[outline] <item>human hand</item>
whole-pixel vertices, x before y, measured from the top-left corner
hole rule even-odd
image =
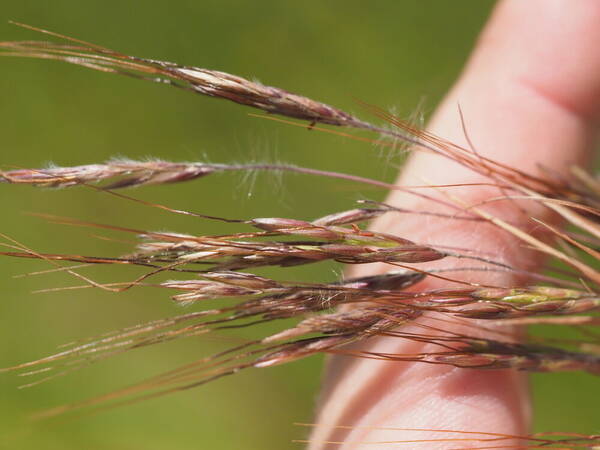
[[[436,112],[427,130],[467,149],[469,145],[462,129],[458,111],[460,105],[470,139],[479,154],[531,174],[540,174],[540,164],[549,173],[566,175],[570,165],[584,163],[595,142],[600,111],[600,2],[593,0],[504,0],[498,5],[483,33],[462,75]],[[316,429],[311,438],[311,449],[358,448],[365,442],[438,439],[466,437],[442,432],[408,433],[381,429],[387,427],[490,432],[522,435],[528,433],[531,411],[526,379],[522,374],[508,370],[465,370],[447,366],[382,361],[336,356],[329,361]],[[453,246],[474,249],[518,269],[535,270],[542,262],[539,253],[525,247],[514,237],[488,224],[439,219],[431,221],[421,216],[388,215],[373,225],[373,229],[398,235],[419,243]],[[483,183],[490,180],[452,161],[430,153],[415,153],[398,180],[399,185]],[[494,202],[485,211],[532,231],[530,216],[552,222],[549,211],[534,203]],[[423,351],[423,344],[391,338],[376,338],[360,345],[362,349],[408,354]],[[524,282],[508,272],[469,272],[461,278],[472,282],[509,285]],[[499,195],[497,188],[481,186],[452,188],[451,194],[470,204]],[[393,205],[418,210],[448,212],[436,203],[427,203],[396,190],[387,201]],[[356,276],[385,272],[390,269],[383,265],[373,265],[353,272]],[[425,448],[456,448],[457,443],[427,442]],[[448,284],[431,278],[418,287],[430,289]],[[452,268],[465,263],[455,260],[450,262]],[[468,447],[469,442],[459,442],[461,448]],[[342,444],[324,444],[337,440]]]

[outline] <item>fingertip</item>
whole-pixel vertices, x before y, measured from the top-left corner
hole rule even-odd
[[[596,0],[506,0],[499,3],[481,37],[465,75],[479,77],[484,76],[499,83],[522,82],[529,85],[563,108],[586,119],[598,119],[600,112],[600,53],[597,46],[600,41],[600,3]]]
[[[600,2],[593,0],[570,1],[566,0],[506,0],[499,3],[483,32],[473,53],[461,77],[437,110],[428,127],[433,133],[465,147],[470,147],[460,123],[459,105],[464,114],[465,126],[479,154],[530,173],[540,175],[540,165],[558,174],[565,173],[571,165],[586,165],[596,141],[598,120],[600,116],[600,53],[597,49],[600,38]],[[404,182],[410,184],[416,181],[414,174],[431,173],[428,178],[435,182],[476,181],[477,175],[448,161],[431,155],[417,155],[406,170]]]

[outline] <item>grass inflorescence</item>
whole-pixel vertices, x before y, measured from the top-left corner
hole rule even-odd
[[[600,375],[599,311],[600,181],[579,168],[573,168],[571,179],[533,176],[487,158],[418,129],[377,108],[365,104],[365,108],[387,123],[380,127],[321,102],[221,72],[131,56],[43,30],[34,29],[67,40],[68,44],[34,41],[0,42],[1,55],[53,59],[107,72],[137,77],[244,104],[272,114],[305,121],[302,126],[319,129],[316,124],[373,132],[453,160],[490,178],[489,185],[498,189],[498,200],[531,201],[558,214],[571,226],[564,232],[547,223],[538,223],[543,232],[533,235],[516,224],[493,216],[480,205],[466,205],[449,194],[445,199],[429,196],[424,186],[400,187],[359,176],[282,164],[224,164],[220,163],[116,160],[72,167],[22,168],[0,172],[0,182],[53,188],[86,187],[140,202],[116,189],[189,181],[226,171],[272,170],[339,178],[396,190],[444,204],[451,213],[404,210],[384,203],[362,201],[356,208],[313,219],[275,217],[223,218],[142,202],[174,213],[238,224],[240,231],[225,235],[200,235],[154,231],[47,216],[50,221],[80,226],[106,228],[138,236],[141,242],[127,255],[99,256],[42,253],[4,235],[5,256],[41,259],[84,283],[68,289],[96,288],[116,292],[143,287],[169,292],[173,301],[190,309],[182,314],[136,325],[78,343],[55,354],[3,370],[38,377],[29,387],[118,353],[221,330],[295,318],[295,324],[238,345],[112,393],[45,412],[44,417],[105,404],[116,405],[189,389],[244,369],[271,367],[319,353],[341,354],[381,360],[441,364],[468,369],[510,369],[537,372],[580,371]],[[462,221],[478,221],[488,223],[563,264],[561,270],[548,263],[558,277],[514,267],[473,250],[426,245],[410,238],[368,230],[365,224],[384,215],[410,213]],[[381,263],[390,266],[386,274],[315,283],[274,279],[248,271],[260,267],[282,267],[284,273],[299,265],[314,264],[329,260],[354,265]],[[534,338],[518,344],[502,333],[503,326],[540,323],[555,327],[577,327],[582,338],[566,341]],[[549,437],[496,435],[472,440],[480,442],[520,441],[522,448],[593,447],[598,437],[568,434],[558,441]],[[346,345],[376,336],[385,336],[431,344],[424,353],[400,354],[352,350]],[[78,267],[97,264],[139,266],[143,274],[126,282],[100,283],[78,273]],[[513,273],[528,281],[518,286],[487,285],[464,281],[457,274],[467,271],[499,271]],[[421,263],[459,259],[473,264],[439,269],[422,268]],[[428,277],[448,281],[448,288],[431,290],[418,287]],[[438,326],[418,321],[424,314],[438,322]],[[158,274],[169,274],[174,280],[154,281]],[[404,331],[405,324],[413,324],[421,331]],[[460,323],[460,334],[446,325]],[[234,300],[219,306],[220,298]],[[453,186],[431,186],[437,190]],[[472,439],[463,435],[455,440]]]

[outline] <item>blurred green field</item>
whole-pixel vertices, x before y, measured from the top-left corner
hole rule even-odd
[[[41,39],[38,34],[7,24],[12,19],[88,40],[129,54],[226,71],[306,95],[370,118],[354,99],[360,99],[408,117],[418,108],[427,116],[456,77],[493,3],[485,0],[364,2],[357,0],[304,2],[211,0],[166,2],[3,0],[0,40]],[[389,158],[379,149],[342,138],[250,117],[248,108],[170,88],[53,62],[0,58],[0,161],[4,168],[95,163],[117,156],[222,162],[279,161],[392,181],[401,158]],[[271,369],[248,371],[201,388],[73,420],[32,423],[26,419],[32,412],[110,391],[193,360],[231,344],[226,340],[199,338],[129,353],[30,389],[16,390],[23,380],[13,374],[0,374],[0,448],[57,450],[270,449],[301,448],[290,440],[305,437],[306,431],[293,423],[310,421],[318,389],[322,360],[318,357]],[[80,284],[64,273],[16,278],[12,276],[49,268],[41,262],[1,258],[0,367],[47,355],[62,343],[182,312],[170,302],[166,292],[142,288],[117,295],[92,289],[32,294],[32,290]],[[0,231],[39,251],[105,255],[127,253],[128,243],[98,239],[94,234],[132,241],[132,236],[52,224],[25,213],[46,213],[123,226],[194,233],[222,233],[222,225],[166,213],[86,189],[53,191],[1,184],[2,220]],[[144,188],[128,192],[136,197],[184,209],[221,216],[310,218],[351,207],[357,198],[381,199],[385,193],[342,182],[284,174],[280,184],[272,175],[259,174],[253,182],[239,175],[216,176],[180,185]],[[597,432],[598,379],[580,374],[535,375],[536,430]],[[325,281],[336,277],[342,269],[334,265],[319,265],[271,274],[289,279]],[[129,280],[136,272],[95,268],[84,272],[103,281]],[[251,337],[262,330],[238,330],[226,336]]]

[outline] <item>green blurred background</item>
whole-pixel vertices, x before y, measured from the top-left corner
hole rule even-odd
[[[494,2],[481,0],[455,2],[414,0],[376,2],[354,0],[293,2],[276,1],[147,1],[3,0],[0,40],[41,39],[37,34],[7,24],[10,19],[42,27],[136,55],[226,71],[306,95],[369,118],[353,99],[360,99],[408,117],[418,108],[427,116],[456,77]],[[70,165],[98,162],[117,156],[140,158],[151,156],[172,160],[208,160],[215,162],[279,161],[393,180],[399,158],[388,159],[381,150],[349,140],[249,117],[247,108],[170,88],[53,62],[7,58],[0,60],[1,163],[6,166],[41,167],[49,162]],[[314,358],[271,369],[249,371],[198,389],[70,421],[32,423],[25,420],[32,412],[110,391],[229,346],[228,340],[196,339],[129,353],[30,389],[16,390],[23,380],[13,374],[0,374],[0,448],[18,449],[150,450],[155,449],[272,449],[299,448],[290,441],[307,433],[293,423],[311,420],[323,359]],[[0,311],[1,367],[47,355],[61,343],[181,312],[164,291],[140,289],[117,295],[92,289],[32,295],[32,290],[80,284],[65,274],[42,275],[16,279],[12,276],[49,268],[44,263],[4,258],[0,260]],[[86,189],[55,191],[0,185],[3,217],[0,231],[40,251],[108,255],[128,252],[128,244],[97,239],[93,233],[131,241],[132,236],[50,224],[25,212],[45,213],[139,228],[197,233],[222,233],[222,225],[169,214]],[[283,217],[310,218],[351,207],[358,198],[382,199],[385,193],[338,181],[285,175],[280,183],[271,175],[259,174],[254,183],[239,175],[217,176],[181,185],[143,188],[129,193],[137,197],[195,211],[234,217]],[[552,374],[534,377],[536,430],[597,431],[598,380],[582,374]],[[329,280],[340,274],[340,266],[318,265],[271,274],[286,279]],[[135,273],[94,268],[84,272],[103,281],[129,280]],[[227,335],[248,338],[264,330],[236,331]]]

